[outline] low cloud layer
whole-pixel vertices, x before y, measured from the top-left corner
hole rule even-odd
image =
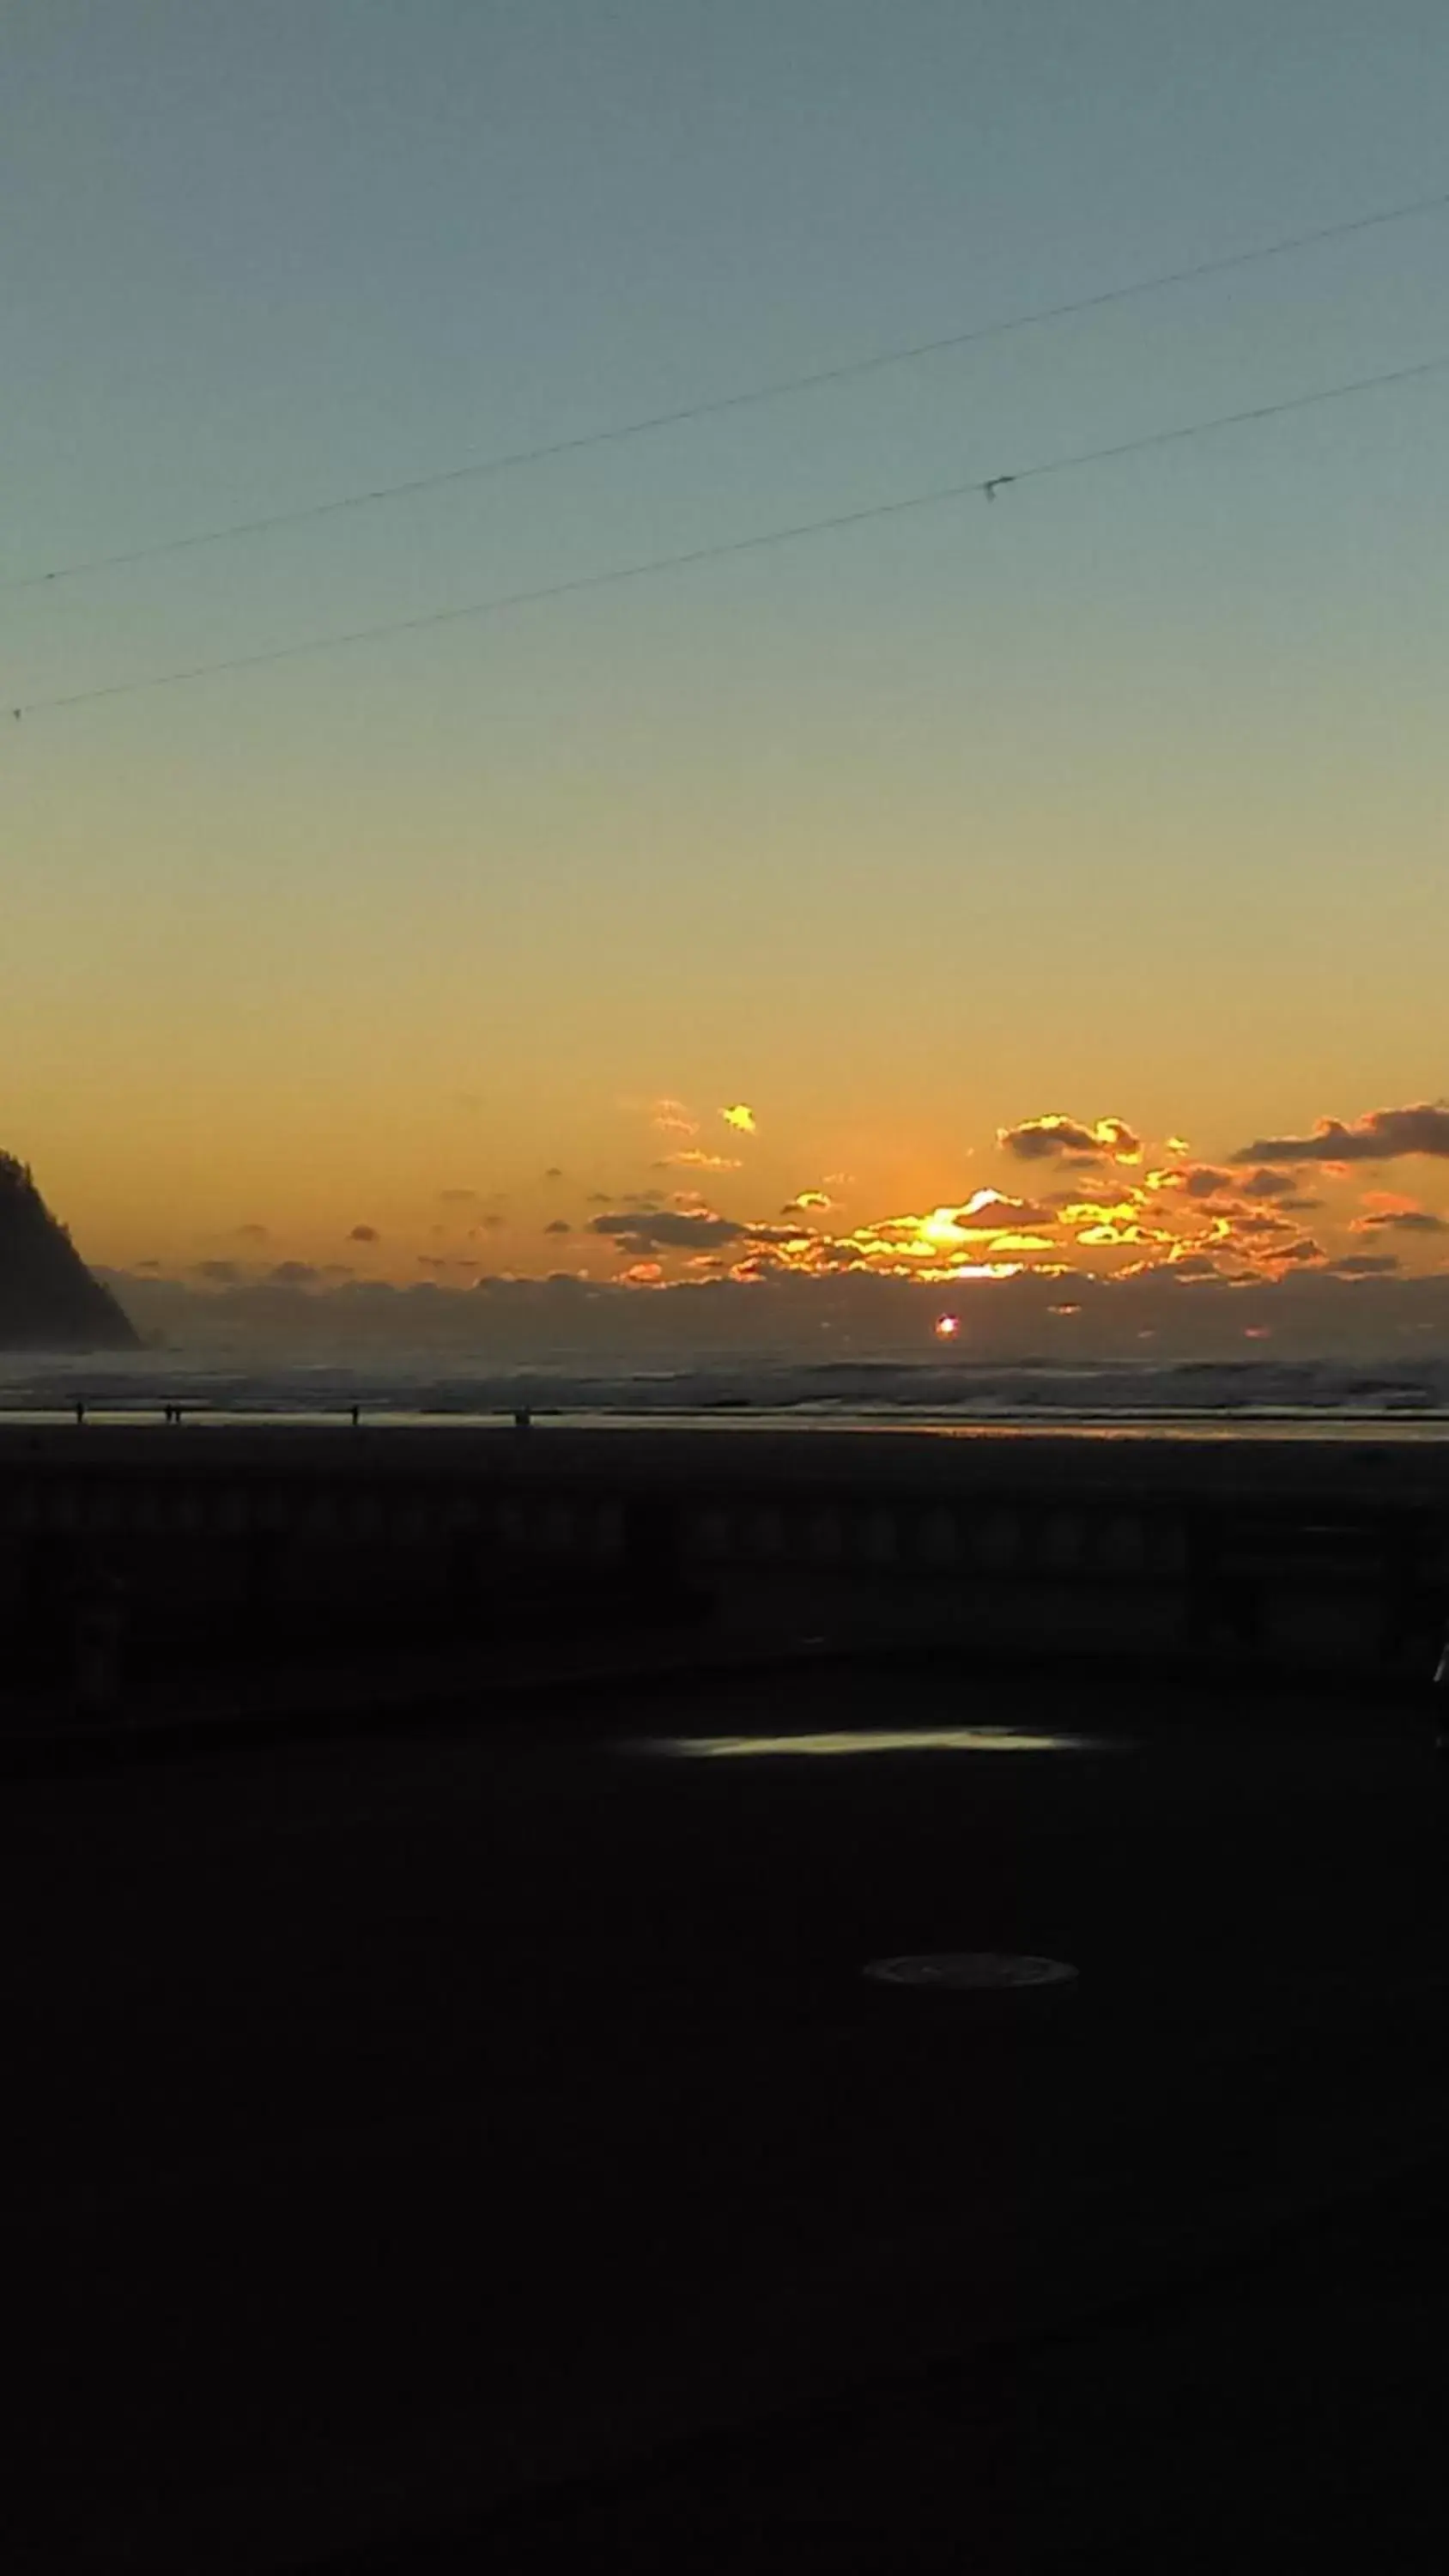
[[[1396,1269],[1394,1254],[1360,1253],[1328,1266],[1301,1259],[1228,1278],[1206,1254],[1149,1260],[1111,1279],[1031,1268],[979,1269],[946,1287],[862,1269],[808,1275],[768,1270],[750,1278],[595,1283],[573,1276],[392,1285],[358,1280],[295,1285],[273,1279],[201,1284],[102,1272],[143,1334],[172,1348],[227,1352],[244,1348],[317,1357],[353,1352],[485,1358],[497,1363],[605,1361],[685,1365],[702,1355],[789,1356],[818,1366],[941,1351],[936,1326],[944,1311],[956,1319],[952,1359],[1176,1359],[1353,1356],[1427,1362],[1449,1345],[1449,1272],[1413,1277]]]

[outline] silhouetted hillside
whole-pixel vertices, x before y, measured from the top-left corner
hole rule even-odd
[[[0,1349],[134,1349],[140,1339],[112,1296],[87,1270],[64,1227],[49,1213],[27,1167],[0,1151]]]

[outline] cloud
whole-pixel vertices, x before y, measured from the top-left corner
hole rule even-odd
[[[1398,1272],[1402,1268],[1398,1255],[1350,1255],[1329,1265],[1334,1276],[1353,1278],[1381,1276]]]
[[[650,1114],[654,1125],[662,1133],[692,1137],[698,1133],[698,1123],[684,1103],[668,1097],[654,1101]]]
[[[239,1239],[260,1243],[269,1240],[269,1230],[265,1225],[255,1222],[241,1224],[236,1230]]]
[[[1141,1140],[1122,1119],[1105,1117],[1088,1126],[1061,1113],[1047,1113],[998,1130],[997,1141],[1003,1149],[1024,1160],[1046,1160],[1062,1155],[1105,1156],[1118,1164],[1138,1161],[1142,1148]]]
[[[571,1233],[572,1227],[568,1221],[561,1219],[555,1219],[546,1225],[543,1230],[544,1234],[550,1236],[566,1236]]]
[[[1233,1164],[1297,1162],[1334,1163],[1371,1162],[1420,1155],[1449,1159],[1449,1106],[1422,1103],[1409,1106],[1371,1111],[1350,1126],[1332,1118],[1319,1120],[1312,1135],[1291,1135],[1258,1139],[1228,1157]]]
[[[552,1166],[545,1169],[543,1176],[544,1181],[552,1183],[560,1181],[565,1177],[562,1167]]]
[[[1295,1232],[1291,1223],[1277,1208],[1249,1207],[1241,1203],[1229,1203],[1220,1212],[1230,1224],[1234,1236],[1249,1240],[1260,1239],[1266,1240]]]
[[[734,1171],[742,1168],[739,1158],[717,1155],[698,1149],[684,1149],[663,1158],[659,1168],[689,1168],[719,1172]]]
[[[236,1284],[244,1274],[235,1262],[222,1259],[207,1259],[194,1265],[196,1275],[218,1286],[228,1286]]]
[[[964,1230],[978,1231],[1008,1224],[1029,1228],[1055,1225],[1058,1219],[1055,1209],[1044,1203],[1016,1197],[992,1188],[982,1188],[973,1193],[967,1202],[956,1211],[955,1222]]]
[[[378,1243],[381,1239],[378,1229],[371,1225],[363,1223],[354,1226],[350,1231],[347,1240],[355,1242],[369,1244]]]
[[[736,1131],[744,1134],[753,1135],[757,1133],[754,1111],[746,1103],[737,1103],[721,1109],[720,1113],[726,1124]]]
[[[441,1188],[436,1195],[440,1204],[465,1206],[476,1204],[479,1194],[475,1189],[467,1187]]]
[[[1134,1192],[1111,1200],[1083,1199],[1070,1192],[1054,1194],[1052,1204],[1061,1222],[1071,1227],[1112,1224],[1134,1224],[1146,1213],[1148,1204],[1143,1194]],[[1161,1210],[1153,1210],[1153,1215],[1160,1215]]]
[[[304,1262],[293,1260],[277,1265],[268,1273],[268,1283],[275,1286],[304,1287],[315,1283],[321,1274],[314,1266]]]
[[[828,1211],[835,1204],[826,1191],[819,1189],[807,1189],[800,1192],[794,1200],[789,1203],[782,1213],[793,1213],[797,1211],[813,1210]]]
[[[753,1231],[739,1223],[708,1212],[656,1212],[601,1215],[589,1221],[589,1232],[616,1240],[624,1251],[646,1256],[662,1249],[681,1249],[693,1252],[711,1250],[736,1242]]]
[[[1241,1172],[1205,1163],[1189,1163],[1148,1175],[1148,1187],[1180,1191],[1192,1200],[1210,1200],[1222,1194],[1232,1194],[1238,1199],[1286,1205],[1313,1205],[1318,1203],[1297,1200],[1295,1175],[1262,1166],[1245,1176]]]
[[[1449,1221],[1434,1213],[1416,1207],[1392,1210],[1377,1210],[1352,1221],[1353,1232],[1395,1231],[1423,1235],[1449,1233]]]

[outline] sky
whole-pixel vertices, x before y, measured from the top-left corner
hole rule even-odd
[[[88,1258],[122,1277],[316,1286],[575,1274],[632,1285],[873,1271],[961,1294],[1027,1272],[1036,1286],[1199,1265],[1240,1284],[1438,1274],[1449,1200],[1442,992],[1449,910],[1441,704],[1448,607],[1449,371],[1153,448],[1136,440],[1449,355],[1449,206],[899,365],[214,545],[172,541],[617,428],[1412,204],[1448,189],[1449,20],[1434,0],[1216,0],[615,0],[5,0],[0,212],[8,364],[0,602],[0,740],[0,1145],[26,1158]],[[964,483],[1017,475],[998,490],[401,634],[152,687],[164,675],[539,590]],[[1129,453],[1051,474],[1034,470],[1120,443]]]

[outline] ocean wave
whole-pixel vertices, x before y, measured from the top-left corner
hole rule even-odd
[[[947,1366],[914,1360],[702,1364],[675,1370],[593,1372],[562,1366],[439,1372],[435,1354],[371,1365],[230,1365],[158,1351],[116,1361],[31,1356],[0,1361],[0,1411],[13,1416],[68,1412],[80,1401],[93,1413],[145,1414],[177,1401],[194,1413],[232,1417],[329,1415],[360,1407],[371,1418],[480,1419],[528,1407],[536,1414],[663,1419],[785,1414],[804,1422],[931,1417],[985,1425],[1109,1420],[1148,1422],[1183,1418],[1388,1420],[1449,1414],[1449,1360],[1366,1366],[1333,1362],[1109,1362],[1093,1365],[963,1362]]]

